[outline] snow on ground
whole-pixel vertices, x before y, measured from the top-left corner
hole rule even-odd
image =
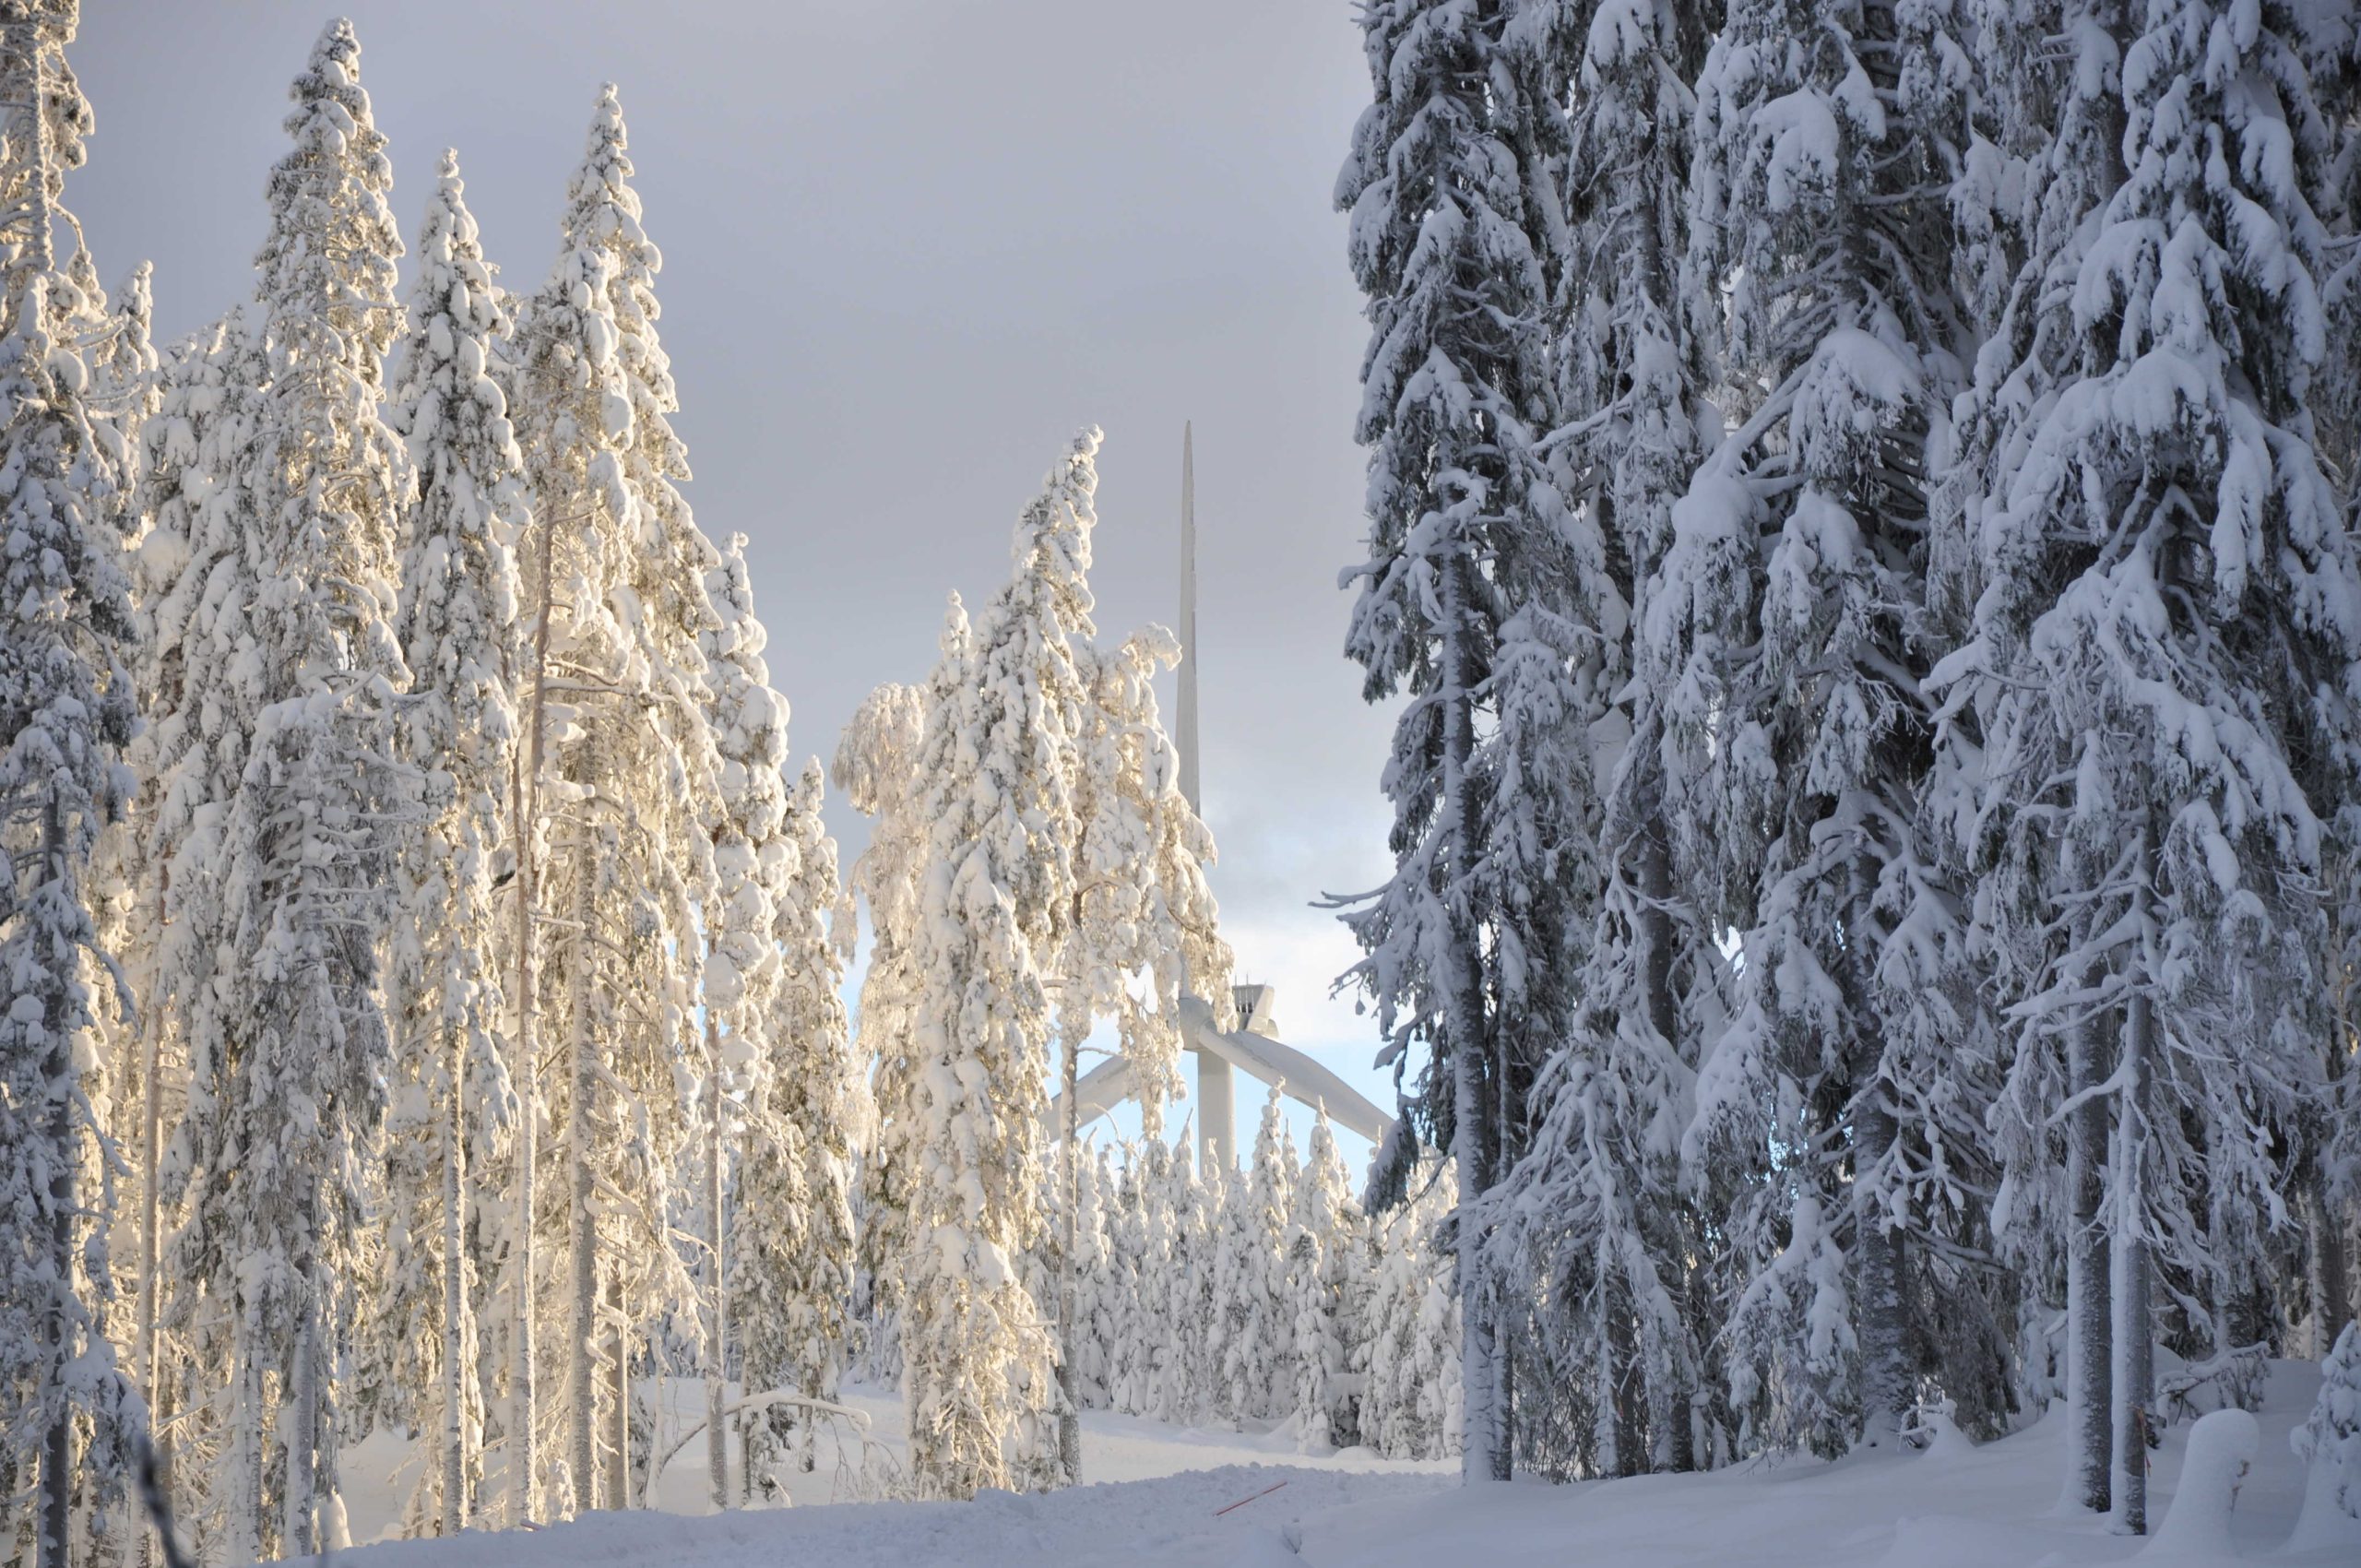
[[[2102,1522],[2058,1511],[2066,1461],[2063,1420],[2055,1417],[1992,1445],[1943,1443],[1927,1453],[1744,1466],[1705,1476],[1655,1477],[1556,1487],[1528,1482],[1460,1489],[1452,1467],[1391,1464],[1362,1453],[1299,1459],[1283,1434],[1181,1432],[1133,1419],[1095,1414],[1086,1420],[1086,1468],[1099,1483],[1047,1496],[987,1495],[971,1503],[815,1503],[706,1518],[652,1512],[595,1517],[535,1532],[383,1545],[345,1555],[346,1568],[599,1568],[602,1564],[753,1568],[789,1563],[859,1568],[2073,1568],[2133,1561],[2161,1568],[2262,1560],[2296,1568],[2361,1563],[2361,1525],[2342,1542],[2285,1552],[2304,1479],[2286,1441],[2318,1390],[2313,1368],[2277,1366],[2259,1425],[2259,1453],[2228,1525],[2236,1557],[2169,1551],[2170,1542],[2111,1538]],[[2155,1458],[2153,1507],[2162,1522],[2177,1488],[2191,1426],[2174,1426]],[[667,1476],[661,1500],[686,1509],[702,1506],[701,1461],[685,1453]],[[895,1442],[891,1396],[869,1390],[852,1396]]]

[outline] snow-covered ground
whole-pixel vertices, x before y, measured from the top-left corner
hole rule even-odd
[[[2176,1568],[2232,1560],[2345,1568],[2361,1562],[2361,1526],[2297,1552],[2284,1550],[2300,1504],[2304,1477],[2286,1442],[2318,1389],[2313,1369],[2289,1363],[2274,1369],[2256,1458],[2230,1520],[2231,1559],[2108,1536],[2102,1523],[2057,1511],[2066,1458],[2062,1420],[2052,1419],[1988,1446],[1945,1442],[1922,1454],[1745,1466],[1706,1476],[1659,1477],[1557,1487],[1533,1482],[1461,1489],[1450,1467],[1391,1464],[1361,1453],[1300,1459],[1283,1434],[1191,1433],[1121,1417],[1093,1415],[1086,1423],[1086,1463],[1098,1484],[1045,1496],[987,1495],[971,1503],[814,1503],[705,1518],[657,1512],[599,1516],[535,1532],[383,1545],[347,1554],[347,1568],[599,1568],[602,1564],[730,1568],[809,1563],[832,1568],[2072,1568],[2135,1560]],[[2158,1517],[2177,1493],[2190,1425],[2173,1428],[2155,1461]],[[662,1502],[702,1511],[700,1462],[685,1453],[666,1476]],[[851,1397],[877,1418],[880,1438],[898,1442],[893,1400],[873,1390]]]

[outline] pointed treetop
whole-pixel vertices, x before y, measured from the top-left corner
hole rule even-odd
[[[304,123],[315,113],[317,105],[333,101],[343,109],[353,125],[368,132],[372,116],[368,98],[361,84],[360,65],[361,49],[350,19],[338,17],[325,27],[303,68],[291,84],[289,96],[302,107],[287,122],[288,129],[301,140]],[[351,126],[343,127],[350,136]]]
[[[422,267],[448,264],[457,251],[477,252],[478,227],[466,205],[457,149],[445,148],[440,158],[435,191],[430,196],[421,230],[420,257]]]
[[[939,638],[939,649],[946,660],[965,660],[971,648],[971,627],[961,595],[955,589],[948,594],[942,632]]]
[[[642,207],[629,183],[636,172],[628,153],[628,137],[615,84],[602,84],[587,138],[584,160],[574,179],[564,230],[571,242],[633,255],[621,267],[627,273],[635,263],[651,274],[661,269],[660,255],[640,228]]]
[[[349,21],[340,18],[327,27],[290,90],[296,106],[283,124],[294,146],[271,170],[266,192],[272,216],[271,232],[257,260],[257,293],[277,333],[290,315],[304,316],[350,340],[344,351],[374,380],[374,354],[356,351],[363,343],[380,356],[393,337],[398,314],[389,303],[396,288],[394,262],[404,251],[386,200],[393,182],[386,138],[374,125],[368,96],[359,84],[360,48]]]

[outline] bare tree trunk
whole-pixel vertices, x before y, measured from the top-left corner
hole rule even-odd
[[[316,1554],[317,1449],[319,1431],[319,1348],[320,1284],[314,1261],[305,1262],[304,1294],[289,1400],[285,1460],[283,1550],[289,1557],[307,1557]]]
[[[444,1451],[442,1456],[442,1533],[452,1536],[467,1526],[469,1515],[466,1469],[466,1384],[469,1348],[464,1281],[464,1196],[466,1153],[463,1134],[465,1056],[463,1038],[457,1029],[445,1027],[445,1042],[449,1100],[443,1117],[444,1255]]]
[[[1873,1211],[1865,1184],[1857,1180],[1853,1186],[1860,1295],[1857,1304],[1864,1444],[1892,1448],[1898,1443],[1902,1415],[1912,1396],[1904,1338],[1904,1261],[1902,1235],[1885,1226],[1882,1216]],[[1857,1131],[1862,1144],[1860,1158],[1872,1163],[1882,1160],[1892,1149],[1896,1134],[1893,1118],[1873,1090],[1863,1099]]]
[[[170,1496],[169,1443],[159,1341],[160,1229],[160,1190],[162,1011],[151,995],[137,1022],[144,1051],[140,1135],[141,1202],[139,1219],[139,1271],[135,1316],[135,1366],[139,1386],[151,1405],[151,1426],[157,1431],[159,1486]],[[154,1559],[157,1543],[153,1528],[142,1528],[138,1534],[137,1568],[148,1568]],[[154,930],[160,940],[168,879],[160,866],[158,871]]]
[[[586,834],[579,844],[569,980],[571,1008],[571,1099],[568,1128],[569,1210],[572,1291],[569,1407],[572,1498],[569,1512],[580,1514],[597,1506],[596,1380],[598,1314],[597,1244],[591,1159],[591,1110],[598,1093],[597,1067],[591,1037],[588,929],[592,915],[590,847]]]
[[[245,1568],[260,1560],[264,1525],[262,1443],[263,1396],[255,1307],[245,1305],[234,1332],[236,1370],[233,1384],[238,1393],[228,1417],[229,1478],[225,1510],[229,1568]]]
[[[2113,1261],[2116,1290],[2114,1421],[2115,1472],[2112,1526],[2118,1534],[2144,1535],[2147,1530],[2148,1434],[2153,1402],[2153,1347],[2151,1316],[2151,1263],[2147,1241],[2144,1182],[2154,1037],[2153,1005],[2142,984],[2129,1002],[2123,1041],[2116,1153]],[[2153,838],[2143,825],[2133,876],[2136,898],[2146,899],[2153,871]],[[2142,936],[2148,923],[2142,909]]]
[[[610,1471],[606,1487],[608,1507],[625,1510],[636,1505],[632,1485],[631,1447],[632,1419],[630,1336],[625,1321],[622,1282],[619,1273],[609,1280],[609,1299],[613,1325],[611,1337],[611,1394],[613,1428],[611,1451],[609,1456]]]
[[[1078,1058],[1083,1031],[1070,1025],[1065,1033],[1062,1065],[1063,1123],[1059,1180],[1062,1204],[1058,1286],[1059,1354],[1057,1383],[1062,1402],[1058,1423],[1058,1452],[1065,1484],[1073,1486],[1082,1483],[1076,1325],[1077,1298],[1075,1273],[1078,1186],[1076,1140],[1078,1134]]]
[[[516,1146],[516,1224],[513,1256],[514,1289],[510,1379],[508,1522],[513,1527],[538,1517],[536,1429],[539,1415],[535,1380],[536,1190],[539,1118],[541,1111],[536,1038],[535,947],[538,886],[537,838],[546,727],[547,655],[552,601],[553,518],[542,526],[540,568],[532,655],[530,716],[526,744],[512,754],[511,803],[515,864],[515,956],[516,1030],[512,1074],[521,1109]]]
[[[2102,1514],[2110,1510],[2112,1459],[2112,1299],[2106,1225],[2103,1208],[2108,1116],[2105,1098],[2093,1093],[2108,1074],[2098,1025],[2088,1020],[2074,1028],[2068,1039],[2068,1094],[2091,1096],[2069,1114],[2066,1182],[2071,1211],[2067,1245],[2068,1335],[2066,1372],[2070,1427],[2070,1492],[2080,1508]]]
[[[66,1365],[76,1353],[73,1328],[67,1307],[74,1280],[75,1160],[60,1157],[50,1177],[49,1262],[56,1292],[44,1331],[47,1353],[44,1379],[56,1404],[44,1436],[39,1507],[40,1568],[67,1568],[71,1533],[71,1499],[74,1472],[72,1404],[65,1392]],[[62,1154],[77,1142],[74,1096],[68,1092],[74,1073],[71,1034],[66,1029],[69,975],[49,974],[42,1009],[48,1047],[42,1068],[48,1093],[44,1134],[51,1148]],[[43,881],[70,884],[63,814],[53,793],[45,806],[40,854]],[[36,68],[33,86],[38,94],[41,80]],[[41,177],[41,163],[36,160],[35,177]]]
[[[1618,1267],[1601,1282],[1603,1363],[1605,1377],[1603,1419],[1597,1424],[1605,1431],[1611,1453],[1601,1455],[1601,1471],[1619,1478],[1637,1475],[1646,1469],[1641,1423],[1634,1312],[1631,1283]]]
[[[1670,849],[1659,817],[1652,817],[1639,826],[1641,905],[1636,919],[1643,1000],[1649,1025],[1667,1053],[1675,1053],[1679,1034],[1678,1001],[1674,992],[1673,931],[1667,906],[1673,895]],[[1655,1445],[1668,1469],[1681,1473],[1696,1468],[1691,1389],[1677,1366],[1667,1369],[1672,1384],[1663,1392],[1667,1429]],[[1666,1243],[1654,1255],[1669,1261],[1671,1277],[1665,1281],[1679,1320],[1686,1323],[1691,1297],[1691,1249],[1683,1226],[1684,1208],[1667,1199],[1657,1213],[1655,1229]],[[1660,788],[1653,783],[1643,790],[1643,799],[1661,811]],[[1654,746],[1655,737],[1651,725],[1631,744]]]
[[[727,1442],[724,1416],[728,1340],[727,1291],[724,1247],[727,1235],[723,1211],[725,1161],[723,1158],[727,1103],[722,1086],[721,1055],[717,1020],[709,1005],[706,1016],[710,1115],[706,1179],[708,1217],[708,1260],[712,1316],[706,1383],[707,1456],[711,1500],[717,1512],[730,1507],[727,1481]]]
[[[1502,1410],[1495,1309],[1483,1254],[1483,1232],[1468,1219],[1470,1208],[1493,1184],[1493,1129],[1487,1125],[1493,1099],[1483,1080],[1489,1055],[1477,928],[1455,890],[1445,889],[1450,925],[1443,962],[1444,1012],[1453,1075],[1453,1150],[1458,1170],[1457,1289],[1463,1311],[1463,1473],[1467,1479],[1507,1479],[1511,1462]],[[1477,676],[1474,650],[1465,646],[1466,589],[1462,566],[1453,564],[1441,573],[1444,647],[1442,651],[1442,801],[1456,849],[1443,857],[1450,876],[1463,878],[1480,835],[1476,802],[1466,773],[1474,747],[1473,691]]]

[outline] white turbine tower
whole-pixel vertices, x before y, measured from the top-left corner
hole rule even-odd
[[[1192,810],[1202,818],[1197,649],[1196,539],[1193,508],[1193,458],[1192,422],[1184,422],[1181,471],[1180,593],[1178,636],[1181,656],[1177,671],[1177,742],[1181,790]],[[1189,1050],[1195,1064],[1197,1084],[1196,1123],[1201,1170],[1230,1165],[1236,1157],[1234,1075],[1228,1060],[1193,1043]]]
[[[1198,1074],[1195,1108],[1201,1169],[1235,1160],[1234,1070],[1240,1070],[1308,1106],[1324,1109],[1334,1123],[1378,1144],[1391,1127],[1393,1119],[1327,1067],[1272,1037],[1273,987],[1240,984],[1233,991],[1240,1028],[1228,1034],[1217,1028],[1212,1009],[1196,996],[1182,997],[1178,1022]],[[1181,493],[1179,628],[1181,659],[1177,672],[1176,744],[1183,795],[1201,816],[1192,429],[1184,422]],[[1077,1128],[1133,1096],[1131,1064],[1117,1055],[1083,1075],[1075,1091]],[[1050,1108],[1048,1123],[1053,1137],[1063,1137],[1067,1124],[1062,1095]]]

